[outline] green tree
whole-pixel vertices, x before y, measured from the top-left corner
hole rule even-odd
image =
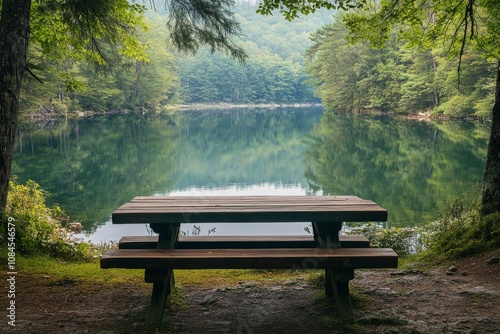
[[[346,21],[350,31],[356,39],[370,40],[374,46],[382,46],[389,37],[393,27],[398,24],[408,24],[411,29],[401,30],[401,36],[420,48],[429,48],[438,43],[445,45],[449,55],[458,57],[458,72],[462,70],[462,58],[467,49],[477,50],[485,56],[496,61],[495,71],[496,83],[494,104],[492,110],[492,121],[486,162],[483,177],[482,200],[482,213],[487,214],[500,211],[500,46],[498,42],[500,38],[500,6],[497,0],[445,0],[441,1],[423,0],[381,0],[379,10],[373,10],[374,6],[367,1],[340,0],[335,3],[341,8],[364,7],[367,11],[357,14],[348,15]],[[322,0],[263,0],[258,11],[263,14],[270,14],[272,10],[280,8],[285,18],[290,20],[297,17],[299,13],[307,14],[321,7],[332,8],[335,4]]]
[[[441,93],[441,102],[435,110],[436,114],[464,116],[472,115],[486,118],[490,117],[491,111],[491,107],[493,103],[495,78],[493,77],[495,62],[485,60],[476,52],[470,52],[462,56],[462,69],[459,75],[456,69],[456,61],[450,60],[440,54],[437,58],[439,65],[436,72],[435,83]],[[460,86],[456,85],[460,79]]]
[[[377,50],[369,47],[366,43],[349,44],[347,40],[349,32],[342,20],[343,14],[335,14],[333,23],[326,25],[315,33],[312,37],[313,43],[306,53],[306,63],[311,80],[316,88],[316,94],[321,98],[326,109],[341,112],[362,112],[367,111],[398,112],[407,113],[425,110],[438,104],[439,94],[435,88],[434,79],[435,72],[433,64],[435,58],[431,52],[424,52],[408,48],[406,41],[397,39],[396,31],[392,33],[390,40],[383,48]]]
[[[392,26],[399,23],[404,23],[410,25],[411,29],[402,32],[402,35],[415,45],[424,48],[430,48],[438,42],[444,43],[448,50],[449,55],[458,57],[458,74],[463,73],[465,56],[467,49],[476,50],[486,57],[497,60],[495,72],[497,77],[495,93],[495,100],[492,110],[492,122],[485,169],[483,176],[482,205],[482,214],[488,214],[500,211],[500,43],[500,4],[494,0],[449,0],[436,2],[432,1],[398,0],[386,0],[381,3],[381,9],[374,14],[352,15],[346,18],[347,23],[353,33],[361,38],[367,38],[377,45],[381,44]],[[375,36],[374,32],[379,33],[380,37]]]
[[[418,112],[437,107],[440,103],[440,93],[436,86],[435,81],[437,65],[435,55],[430,51],[422,51],[404,47],[399,50],[401,60],[407,67],[404,74],[405,78],[401,83],[400,90],[400,100],[397,107],[404,112]]]
[[[165,43],[166,34],[161,23],[149,18],[147,32],[139,34],[139,39],[145,45],[148,55],[148,61],[125,61],[121,66],[117,65],[107,71],[96,73],[93,65],[86,63],[77,64],[87,89],[72,93],[72,100],[85,110],[103,111],[128,109],[129,110],[161,110],[162,106],[175,102],[178,83],[177,68],[173,54],[167,50]]]
[[[28,47],[30,39],[36,44],[40,45],[42,53],[55,57],[67,58],[76,57],[83,57],[101,64],[108,58],[103,46],[111,44],[116,46],[112,51],[128,50],[130,56],[135,56],[140,58],[143,54],[137,41],[133,36],[133,30],[137,24],[141,24],[142,6],[130,5],[125,0],[101,1],[37,1],[25,0],[19,1],[3,0],[0,22],[0,71],[1,75],[0,88],[0,213],[2,217],[5,206],[12,159],[12,154],[19,115],[19,99],[23,75],[28,65],[27,61]]]
[[[93,61],[100,65],[112,63],[118,56],[134,57],[138,60],[145,60],[146,56],[135,34],[135,27],[142,25],[142,14],[146,8],[137,4],[131,4],[125,0],[55,0],[43,1],[21,0],[1,0],[0,32],[0,214],[3,218],[8,188],[16,130],[18,125],[20,94],[24,72],[28,66],[27,59],[29,40],[41,46],[44,55],[62,58],[79,57]],[[185,52],[196,52],[201,44],[208,45],[212,51],[222,51],[237,59],[244,60],[245,54],[242,49],[235,45],[233,38],[239,34],[239,25],[234,19],[231,9],[233,2],[229,0],[210,1],[206,0],[167,0],[170,18],[167,24],[170,30],[169,38],[174,46]]]
[[[321,98],[326,109],[341,112],[362,112],[374,110],[385,112],[415,113],[430,110],[435,114],[444,114],[448,116],[489,116],[491,107],[485,112],[485,105],[492,102],[494,78],[490,75],[492,71],[490,62],[481,57],[477,52],[469,52],[462,57],[463,68],[460,78],[461,86],[457,87],[456,61],[445,58],[441,47],[430,50],[422,50],[408,45],[408,40],[398,39],[398,32],[408,26],[400,26],[392,30],[389,40],[382,48],[376,49],[371,48],[365,43],[350,45],[347,39],[348,31],[342,19],[344,15],[339,13],[334,18],[334,22],[321,28],[312,36],[313,44],[306,53],[307,68],[313,83],[316,87],[316,94]]]
[[[348,31],[339,19],[340,15],[336,15],[332,24],[327,25],[320,29],[312,36],[313,44],[306,52],[306,59],[307,69],[313,84],[316,88],[316,95],[322,99],[324,105],[327,109],[339,112],[358,112],[370,104],[368,91],[371,79],[370,72],[377,62],[378,58],[375,51],[367,46],[359,44],[350,46],[346,40]]]
[[[258,5],[247,3],[238,3],[235,7],[235,16],[244,32],[238,45],[245,49],[249,57],[243,67],[220,54],[211,54],[209,50],[200,50],[194,58],[181,57],[180,63],[182,86],[181,98],[187,103],[198,102],[262,103],[300,103],[317,101],[313,96],[311,87],[305,83],[306,77],[303,70],[303,54],[310,43],[309,34],[327,22],[331,19],[331,12],[324,10],[313,15],[288,22],[277,16],[264,16],[255,14]]]

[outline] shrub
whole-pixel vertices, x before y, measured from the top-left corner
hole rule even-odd
[[[62,227],[61,223],[69,219],[58,206],[48,207],[45,202],[49,194],[41,188],[36,182],[29,180],[24,185],[11,181],[9,187],[9,191],[5,213],[8,218],[3,220],[5,222],[8,220],[15,224],[15,238],[16,250],[25,255],[38,254],[47,254],[51,256],[70,260],[90,258],[94,256],[92,247],[88,243],[80,242],[76,239]]]
[[[424,246],[421,236],[420,228],[389,228],[387,229],[374,223],[368,223],[352,229],[347,233],[352,234],[361,234],[365,236],[369,239],[371,247],[386,248],[392,248],[399,256],[404,257],[419,252]]]
[[[382,226],[373,223],[363,224],[348,231],[349,234],[363,234],[369,239],[372,247],[385,247],[392,248],[402,257],[412,254],[417,254],[424,258],[431,259],[458,258],[500,248],[500,213],[496,213],[486,216],[480,216],[480,199],[467,195],[458,199],[434,221],[426,224],[422,227],[406,228],[391,228],[387,229]]]
[[[449,210],[445,212],[435,221],[424,226],[424,231],[423,236],[427,249],[427,255],[434,257],[458,258],[482,252],[496,249],[500,247],[500,213],[497,213],[482,217],[480,214],[480,199],[472,199],[465,197],[456,200],[451,206]]]

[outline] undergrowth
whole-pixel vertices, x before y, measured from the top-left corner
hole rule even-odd
[[[424,230],[423,237],[425,241],[427,255],[437,258],[457,258],[467,256],[500,248],[500,213],[496,213],[484,216],[480,216],[480,199],[468,199],[465,197],[456,200],[447,211],[443,212],[437,220],[424,226]]]
[[[439,260],[460,258],[483,252],[500,249],[500,212],[484,216],[480,216],[480,198],[465,195],[451,204],[449,208],[441,213],[436,220],[419,227],[401,228],[385,228],[374,223],[363,224],[350,230],[348,234],[363,234],[369,239],[372,247],[392,248],[402,258],[408,257],[425,260]]]
[[[423,240],[421,234],[421,227],[393,228],[386,228],[371,222],[353,228],[348,231],[349,234],[360,234],[365,236],[369,239],[371,247],[382,248],[392,248],[400,257],[404,257],[421,252],[424,247]]]
[[[30,180],[23,184],[19,184],[14,181],[10,181],[6,207],[0,230],[1,234],[0,245],[5,248],[8,243],[9,247],[14,246],[16,252],[25,255],[45,254],[57,258],[68,260],[89,260],[98,259],[101,253],[101,247],[77,239],[62,225],[68,222],[68,218],[59,206],[50,207],[45,203],[49,193],[42,189],[36,182]]]

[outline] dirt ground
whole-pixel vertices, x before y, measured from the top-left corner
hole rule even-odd
[[[209,281],[203,286],[182,286],[183,302],[167,311],[168,320],[161,329],[152,329],[144,325],[150,291],[147,287],[139,286],[89,287],[70,280],[54,282],[39,276],[19,275],[16,284],[16,327],[8,326],[4,315],[1,333],[88,333],[105,334],[128,333],[264,333],[296,334],[301,333],[380,333],[392,334],[401,333],[468,333],[473,334],[500,333],[500,267],[499,252],[478,256],[454,263],[431,268],[419,268],[392,270],[358,270],[351,284],[351,291],[356,321],[355,326],[342,326],[337,319],[334,305],[324,300],[321,287],[302,279],[296,279],[270,284],[259,282],[241,282],[232,286],[212,286]]]

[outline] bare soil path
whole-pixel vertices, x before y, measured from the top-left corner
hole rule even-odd
[[[170,321],[161,329],[147,328],[144,324],[150,290],[146,287],[133,285],[106,287],[68,280],[53,282],[39,275],[24,274],[17,277],[16,310],[16,327],[8,326],[4,315],[0,329],[0,333],[78,333],[107,334],[130,333],[278,333],[282,334],[315,333],[369,333],[400,334],[466,333],[473,334],[500,333],[500,263],[496,262],[500,252],[478,256],[455,263],[431,268],[418,268],[402,270],[358,270],[351,285],[357,324],[351,327],[341,325],[336,319],[334,306],[323,300],[321,288],[309,282],[298,279],[269,284],[258,282],[244,282],[231,286],[214,286],[207,282],[202,286],[182,286],[182,303],[168,311]],[[456,266],[456,271],[449,271],[451,265]]]

